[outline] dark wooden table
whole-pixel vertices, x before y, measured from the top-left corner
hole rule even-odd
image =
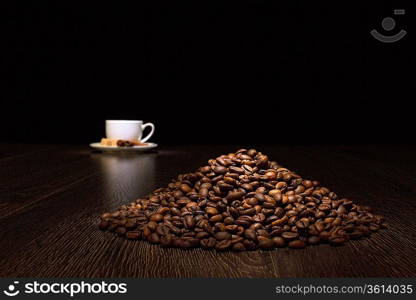
[[[315,246],[302,250],[283,249],[240,253],[220,253],[198,249],[194,250],[166,249],[140,241],[127,241],[97,229],[97,215],[149,193],[158,187],[166,185],[176,174],[195,169],[212,157],[237,150],[238,147],[193,146],[173,147],[162,147],[156,152],[137,155],[112,155],[92,152],[88,147],[61,145],[4,145],[0,146],[0,276],[5,277],[229,277],[411,277],[416,276],[416,146],[309,146],[297,147],[279,146],[258,148],[270,157],[307,178],[316,179],[339,194],[360,203],[373,206],[378,213],[385,215],[390,228],[375,234],[370,238],[351,242],[342,247]]]

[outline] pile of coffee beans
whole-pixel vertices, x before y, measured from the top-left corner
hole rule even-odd
[[[215,249],[219,251],[231,250],[238,251],[287,247],[298,249],[321,243],[340,246],[351,239],[359,239],[383,228],[384,217],[371,213],[370,207],[356,205],[350,200],[339,196],[321,185],[316,181],[308,180],[270,160],[267,156],[253,149],[241,149],[236,152],[209,160],[207,165],[200,168],[195,172],[180,175],[166,187],[158,189],[148,196],[122,206],[115,212],[102,214],[99,228],[113,232],[122,237],[133,240],[141,239],[166,247]]]

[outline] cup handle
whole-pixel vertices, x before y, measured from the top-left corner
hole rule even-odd
[[[151,127],[151,131],[150,132],[146,137],[141,139],[141,142],[145,142],[153,135],[155,127],[153,123],[147,123],[142,125],[142,130],[143,132],[146,127]]]

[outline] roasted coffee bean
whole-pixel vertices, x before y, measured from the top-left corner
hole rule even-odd
[[[271,223],[279,219],[279,217],[275,215],[272,215],[268,217],[265,221],[267,223]]]
[[[110,224],[110,222],[105,220],[102,220],[99,224],[99,228],[102,230],[104,230],[108,228]]]
[[[240,242],[236,243],[235,242],[232,246],[232,250],[237,251],[242,251],[246,250],[244,244]]]
[[[111,218],[113,216],[109,213],[104,213],[100,216],[102,220],[106,220]]]
[[[241,167],[232,166],[228,168],[230,169],[229,170],[234,173],[240,174],[244,174],[244,169],[240,168]]]
[[[299,230],[303,230],[307,229],[310,223],[309,224],[309,219],[305,218],[304,218],[300,219],[300,220],[296,222],[296,226]]]
[[[253,190],[253,185],[249,183],[244,183],[246,184],[242,184],[241,187],[247,191],[249,191]]]
[[[306,247],[306,243],[304,241],[298,240],[294,240],[288,243],[289,248],[299,249],[304,248]]]
[[[185,216],[185,226],[190,229],[192,229],[195,225],[195,221],[192,215],[189,215]]]
[[[285,240],[281,237],[273,237],[272,240],[275,247],[284,247],[286,244]]]
[[[322,204],[320,205],[319,205],[318,209],[325,212],[325,211],[329,211],[331,208],[331,206],[327,204]]]
[[[234,224],[234,219],[231,217],[227,217],[223,219],[225,220],[223,221],[225,225],[230,225]]]
[[[248,208],[250,209],[243,210],[239,213],[242,215],[252,215],[256,213],[256,210],[253,208]]]
[[[264,250],[272,249],[274,245],[273,241],[272,240],[268,238],[263,238],[265,239],[259,239],[259,244],[258,244],[261,249],[266,249]]]
[[[206,239],[202,239],[200,242],[200,243],[202,247],[202,248],[209,249],[214,248],[216,244],[216,239],[214,238],[208,238]]]
[[[310,236],[308,239],[308,244],[313,245],[318,244],[320,242],[320,238],[317,236]]]
[[[272,226],[281,226],[287,223],[288,219],[289,219],[287,215],[286,215],[281,218],[276,220],[271,223]]]
[[[278,218],[282,218],[284,216],[285,212],[283,208],[279,207],[277,207],[274,212],[274,216],[275,214]]]
[[[163,219],[163,215],[159,214],[153,214],[150,218],[150,220],[155,222],[159,222]]]
[[[227,196],[227,199],[230,200],[234,200],[241,199],[241,198],[244,194],[244,192],[240,191],[230,191]]]
[[[216,215],[218,214],[218,210],[216,208],[212,207],[207,207],[205,210],[207,214],[212,215]]]
[[[231,239],[231,234],[229,232],[223,231],[225,232],[218,232],[215,234],[215,238],[218,240],[226,240]]]
[[[358,230],[354,230],[354,231],[348,234],[350,238],[355,240],[360,239],[363,235],[363,233],[362,232]]]
[[[211,235],[207,232],[203,231],[199,232],[198,232],[195,237],[199,239],[204,239],[210,236]]]
[[[157,226],[158,226],[156,222],[152,221],[151,221],[147,223],[147,228],[151,230],[152,231],[156,230]]]
[[[361,232],[362,232],[363,237],[364,236],[368,236],[370,233],[370,231],[368,227],[363,225],[359,225],[361,226],[357,226],[356,229]]]
[[[116,232],[118,236],[124,236],[126,232],[126,228],[124,227],[117,227]]]
[[[149,241],[152,243],[156,244],[160,242],[160,238],[158,234],[156,233],[152,233],[149,238]]]
[[[216,222],[220,222],[222,219],[222,215],[218,214],[213,216],[209,219],[209,220],[214,223]]]
[[[281,235],[283,239],[290,241],[290,240],[294,240],[298,238],[299,234],[295,232],[283,232]]]
[[[222,240],[218,242],[217,242],[215,246],[215,249],[219,251],[224,251],[228,249],[232,246],[232,244],[230,240]]]
[[[303,248],[307,245],[328,242],[332,245],[341,245],[351,239],[358,239],[386,227],[382,216],[372,213],[369,207],[356,205],[349,199],[341,198],[336,194],[315,181],[303,179],[297,174],[272,161],[265,155],[253,149],[241,149],[236,152],[210,159],[207,165],[200,168],[195,172],[178,175],[166,188],[159,188],[149,195],[122,206],[117,211],[104,213],[100,217],[99,229],[113,232],[127,239],[135,240],[140,238],[165,247],[177,247],[184,248],[201,247],[206,249],[229,250],[239,251],[280,247]]]
[[[213,168],[213,170],[216,174],[220,174],[222,175],[226,173],[227,173],[227,168],[223,166],[217,166]]]
[[[316,222],[314,225],[316,229],[318,232],[322,232],[325,228],[325,225],[321,222]]]
[[[257,240],[257,236],[255,231],[251,229],[246,229],[244,232],[245,237],[250,240],[255,241]]]
[[[344,236],[340,236],[334,235],[336,236],[330,236],[329,239],[330,244],[336,246],[344,244],[346,241],[345,237]]]
[[[378,231],[380,228],[381,227],[377,224],[370,224],[369,227],[370,230],[373,231]]]
[[[139,231],[129,231],[128,233],[127,231],[125,235],[127,239],[133,239],[131,240],[139,239],[141,236],[141,232]]]
[[[255,231],[259,229],[263,229],[264,227],[261,223],[257,222],[256,223],[252,223],[249,228],[250,229]]]
[[[192,191],[192,190],[189,185],[185,184],[181,184],[180,187],[181,191],[185,193],[188,193]]]
[[[259,193],[259,192],[255,194],[254,193],[254,198],[258,200],[258,202],[262,203],[263,201],[264,203],[265,199],[263,193]]]
[[[257,233],[258,236],[267,237],[267,238],[271,236],[270,235],[267,230],[263,229],[259,229],[258,228]]]
[[[277,177],[277,175],[275,171],[269,171],[265,173],[264,176],[268,179],[266,180],[270,180],[271,181],[276,179]]]
[[[258,199],[253,197],[254,198],[250,198],[246,199],[246,203],[250,205],[254,206],[258,204]]]
[[[163,236],[169,233],[170,231],[170,230],[167,226],[163,225],[159,225],[156,229],[156,233],[159,235]]]
[[[326,231],[321,231],[323,232],[320,232],[319,236],[322,241],[328,241],[330,236],[330,233]]]
[[[287,224],[291,226],[295,225],[295,223],[298,228],[299,230],[299,228],[297,224],[298,223],[300,222],[297,222],[298,218],[295,214],[294,216],[291,216],[288,221]],[[304,230],[304,227],[303,228]]]
[[[172,245],[173,237],[171,234],[167,234],[167,235],[161,237],[160,240],[160,244],[164,247],[170,247]]]

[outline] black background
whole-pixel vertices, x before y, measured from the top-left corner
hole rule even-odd
[[[88,1],[60,1],[53,4],[38,1],[10,4],[2,10],[2,47],[5,51],[1,58],[1,71],[3,80],[0,141],[39,143],[87,143],[97,141],[104,136],[104,119],[139,119],[156,124],[156,132],[153,141],[163,144],[234,144],[324,144],[413,143],[414,114],[411,104],[415,84],[412,42],[413,28],[409,27],[413,12],[408,9],[404,16],[393,16],[393,9],[406,7],[407,3],[398,1],[286,1],[144,1],[148,3],[115,1],[111,3]],[[404,29],[408,31],[407,37],[396,43],[384,44],[375,40],[369,33],[374,28],[388,36]],[[389,33],[381,28],[382,19],[389,16],[396,20],[396,28]]]

